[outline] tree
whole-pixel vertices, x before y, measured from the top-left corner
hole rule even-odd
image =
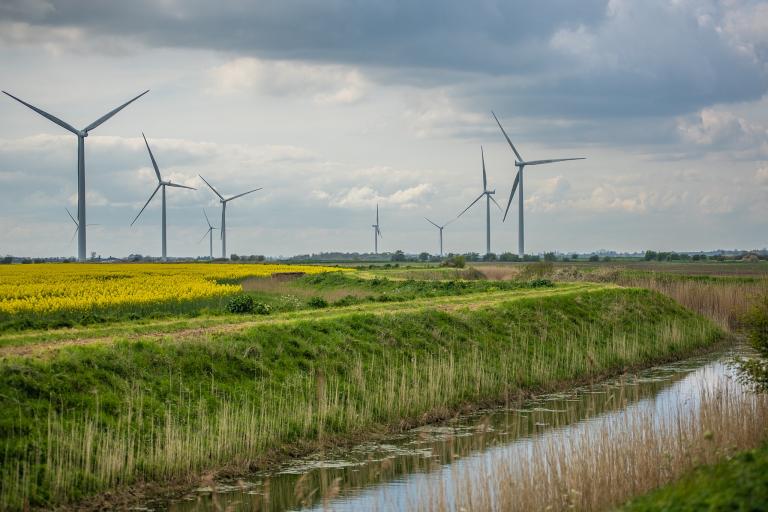
[[[589,259],[590,262],[598,262],[599,260],[599,256],[595,254],[594,254],[590,256]]]
[[[571,259],[574,260],[578,260],[579,256],[577,253],[573,253],[571,256]]]
[[[557,260],[557,257],[554,252],[548,252],[544,254],[544,261],[553,262]]]
[[[644,257],[645,261],[651,261],[657,258],[658,255],[656,251],[647,250]]]
[[[396,262],[404,261],[406,260],[404,252],[401,250],[397,250],[392,254],[391,259],[391,261]]]
[[[496,254],[491,252],[484,255],[482,259],[484,260],[482,261],[495,261],[498,259],[497,258]]]
[[[231,255],[231,260],[234,261],[238,261],[240,260],[240,256],[234,253],[232,254]]]
[[[421,252],[419,255],[419,260],[424,262],[429,261],[430,257],[430,254],[427,252]]]
[[[510,252],[504,252],[499,256],[499,260],[501,261],[508,262],[515,262],[520,261],[520,259],[518,255]]]

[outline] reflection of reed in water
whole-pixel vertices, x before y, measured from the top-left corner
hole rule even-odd
[[[654,397],[685,377],[688,372],[661,368],[653,373],[646,372],[639,377],[626,376],[613,382],[580,388],[566,393],[551,394],[534,399],[510,403],[506,408],[459,418],[440,424],[421,427],[391,440],[389,444],[363,444],[346,451],[333,451],[315,458],[297,461],[276,474],[260,476],[260,482],[269,482],[269,492],[262,492],[261,485],[230,495],[221,494],[216,498],[221,510],[237,502],[236,510],[264,510],[277,511],[315,506],[332,509],[331,501],[339,495],[351,498],[360,490],[397,481],[408,475],[434,473],[449,464],[496,447],[503,447],[523,440],[527,442],[539,436],[625,408],[631,404]],[[177,504],[173,510],[207,510],[203,502]]]

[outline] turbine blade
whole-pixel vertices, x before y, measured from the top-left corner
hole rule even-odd
[[[76,227],[74,231],[70,240],[71,243],[75,238],[78,232],[79,227],[80,226]]]
[[[169,182],[165,184],[170,187],[183,188],[193,190],[198,190],[195,188],[179,184]]]
[[[487,182],[486,171],[484,162],[484,158],[483,149],[481,145],[481,159],[482,163],[483,183],[483,189],[487,191]]]
[[[202,242],[205,238],[211,232],[211,228],[209,228],[204,234],[198,242],[198,243]]]
[[[69,124],[62,120],[32,105],[20,99],[5,91],[2,91],[3,93],[21,103],[39,114],[49,120],[69,131],[79,136],[79,131]]]
[[[80,226],[79,225],[77,221],[69,211],[66,207],[65,209],[66,211],[69,216],[72,220],[76,226]]]
[[[503,210],[501,206],[499,204],[494,198],[493,196],[489,195],[490,200],[498,207],[501,212],[503,212]]]
[[[157,164],[152,152],[149,146],[146,138],[143,132],[142,133],[143,137],[153,166],[158,180],[160,182],[162,182],[162,178]]]
[[[460,217],[475,204],[482,198],[485,193],[482,193],[466,208],[458,215],[457,215],[456,219],[458,219]]]
[[[517,158],[519,161],[523,161],[523,159],[511,141],[494,112],[492,110],[492,114],[503,134],[514,153]]]
[[[440,226],[434,222],[429,219],[425,217],[424,216],[425,220],[426,220],[433,225],[438,228],[442,227]]]
[[[158,185],[145,204],[137,215],[133,220],[131,223],[131,227],[133,225],[147,206],[151,201],[158,191],[162,185],[158,184]]]
[[[87,132],[94,129],[102,124],[108,120],[124,108],[144,95],[150,91],[147,90],[125,103],[106,114],[89,125],[83,130]]]
[[[442,228],[444,228],[450,224],[457,220],[458,217],[450,220],[443,225]]]
[[[213,228],[213,226],[212,226],[205,210],[203,210],[204,215],[206,220],[209,227],[209,228]]]
[[[515,178],[512,189],[510,194],[508,203],[506,209],[504,213],[503,221],[505,221],[507,215],[511,205],[516,189],[518,186],[520,175],[518,170],[518,172]]]
[[[558,159],[538,160],[529,162],[525,162],[525,165],[535,165],[553,163],[567,161],[578,160],[587,159],[584,157],[578,157],[576,158],[566,158]]]
[[[243,196],[262,189],[262,187],[255,189],[239,194],[235,196],[229,197],[231,198],[226,199],[227,202],[232,200]]]
[[[224,197],[209,183],[200,175],[199,176],[219,198],[223,201],[224,199]]]
[[[384,237],[382,236],[380,228],[377,225],[376,227],[376,231],[379,237],[382,238]]]

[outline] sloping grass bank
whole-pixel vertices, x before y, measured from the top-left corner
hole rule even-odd
[[[76,501],[89,494],[143,480],[167,481],[226,466],[248,469],[277,448],[369,431],[382,426],[397,428],[443,416],[465,404],[487,402],[534,389],[544,389],[680,356],[715,342],[723,333],[712,323],[657,293],[638,289],[603,289],[506,301],[441,311],[427,307],[388,314],[360,313],[322,319],[265,324],[230,333],[201,333],[199,338],[178,341],[156,338],[67,347],[38,357],[9,357],[0,361],[0,414],[0,509],[16,509]]]

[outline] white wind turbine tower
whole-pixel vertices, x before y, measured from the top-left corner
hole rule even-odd
[[[212,231],[218,229],[212,225],[211,225],[210,221],[204,209],[203,211],[206,221],[208,225],[208,229],[200,240],[201,241],[207,236],[209,236],[209,248],[210,254],[209,259],[213,261],[213,238]]]
[[[495,114],[492,112],[493,116],[516,157],[515,165],[518,169],[509,198],[508,204],[505,211],[503,220],[505,220],[516,190],[519,184],[519,222],[518,245],[518,254],[521,259],[524,255],[524,208],[523,185],[523,172],[525,166],[536,165],[567,161],[585,159],[585,157],[568,158],[526,161],[522,157],[511,141]]]
[[[488,190],[487,185],[487,181],[483,150],[481,145],[482,177],[483,175],[483,192],[466,208],[455,218],[457,219],[460,217],[484,196],[486,197],[486,223],[487,245],[486,255],[491,252],[490,223],[490,202],[492,201],[499,209],[501,212],[501,207],[492,196],[495,192],[495,190]]]
[[[376,223],[372,226],[374,229],[374,247],[375,249],[374,254],[378,254],[378,237],[382,237],[379,224],[379,210],[377,202],[376,211]]]
[[[200,175],[200,177],[219,198],[222,206],[222,214],[220,230],[222,243],[222,258],[227,258],[226,247],[226,206],[228,202],[235,199],[251,193],[262,189],[262,187],[245,192],[225,199],[217,190]]]
[[[78,257],[79,261],[86,261],[86,255],[86,215],[85,168],[85,139],[89,134],[90,131],[96,128],[108,120],[121,110],[148,92],[147,90],[101,117],[81,130],[76,129],[71,125],[52,115],[16,97],[5,91],[2,92],[36,112],[47,119],[76,135],[78,139],[78,207],[77,218],[78,226],[83,226],[78,231]]]
[[[457,219],[453,219],[447,222],[441,226],[434,222],[428,218],[424,217],[427,221],[436,227],[439,231],[439,238],[440,256],[443,257],[443,231],[445,227]]]
[[[70,241],[74,240],[75,236],[77,236],[79,229],[79,225],[77,221],[71,213],[66,207],[65,210],[75,225],[75,229],[71,238]],[[97,224],[86,224],[89,226],[99,225]]]
[[[162,260],[167,261],[166,217],[166,187],[170,187],[183,188],[193,190],[197,190],[192,187],[182,185],[163,180],[158,166],[144,134],[142,133],[156,176],[158,180],[158,185],[140,211],[131,223],[131,227],[136,221],[151,201],[156,194],[158,190],[162,188],[162,247]]]

